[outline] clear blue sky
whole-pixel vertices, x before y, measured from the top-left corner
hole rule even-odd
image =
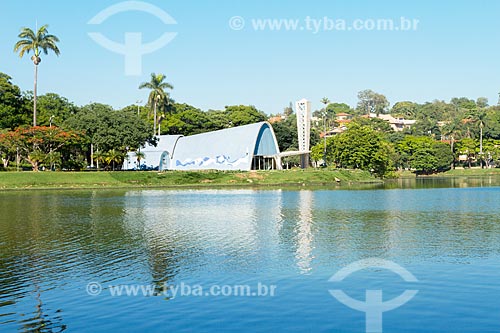
[[[172,93],[173,99],[204,109],[222,109],[225,105],[250,104],[267,113],[278,113],[290,102],[305,97],[313,102],[313,110],[321,107],[319,100],[325,96],[336,102],[345,102],[355,107],[358,90],[370,89],[385,94],[392,104],[405,99],[421,102],[465,96],[471,98],[486,96],[492,104],[496,104],[500,87],[499,41],[500,25],[500,1],[458,1],[367,1],[330,0],[318,1],[227,0],[209,1],[177,0],[149,0],[145,2],[158,6],[177,21],[177,25],[166,25],[159,19],[147,13],[134,11],[120,13],[110,17],[100,25],[88,25],[88,21],[104,8],[122,1],[110,0],[62,1],[2,0],[0,6],[0,71],[9,74],[22,90],[32,90],[33,68],[29,56],[21,59],[12,51],[20,27],[49,24],[49,32],[60,37],[61,56],[43,56],[39,71],[39,93],[55,92],[80,105],[91,102],[101,102],[119,108],[147,98],[147,91],[136,89],[141,82],[148,80],[151,72],[165,73],[175,88]],[[302,25],[307,16],[316,19],[328,18],[344,20],[390,18],[399,22],[400,16],[420,20],[416,31],[320,31],[316,34],[306,29],[293,31],[254,31],[251,19],[299,19]],[[142,32],[144,42],[153,41],[167,31],[179,33],[174,40],[156,52],[143,56],[142,76],[125,76],[124,57],[101,47],[88,36],[88,32],[98,32],[122,44],[125,32]],[[234,16],[242,16],[246,24],[242,30],[232,30],[227,22]]]

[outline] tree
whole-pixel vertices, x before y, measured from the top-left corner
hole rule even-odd
[[[149,106],[153,106],[154,119],[153,132],[156,136],[157,116],[157,110],[158,104],[163,103],[169,103],[169,93],[164,90],[167,89],[173,89],[173,87],[170,83],[166,82],[165,83],[166,77],[164,74],[159,74],[151,73],[151,77],[149,82],[144,82],[139,85],[139,89],[147,88],[151,90],[148,99]]]
[[[403,102],[398,102],[394,104],[391,110],[391,114],[395,115],[396,116],[400,116],[405,117],[409,119],[414,119],[418,113],[419,105],[416,103],[408,101],[401,101]]]
[[[477,148],[477,141],[472,138],[464,138],[457,143],[457,148],[460,154],[468,156],[467,157],[467,162],[470,169],[472,166],[472,161],[475,160],[476,156]]]
[[[125,160],[126,155],[124,152],[115,150],[116,149],[112,149],[110,150],[104,154],[103,158],[105,162],[107,165],[112,167],[112,171],[116,171],[116,164],[120,165],[123,164],[124,158]]]
[[[362,114],[376,113],[377,115],[381,113],[387,113],[388,107],[389,107],[389,103],[384,95],[375,92],[371,90],[363,90],[358,93],[358,99],[359,99],[357,107],[358,111]]]
[[[337,167],[360,169],[372,172],[378,176],[382,177],[392,170],[391,152],[393,149],[392,145],[384,138],[383,134],[376,131],[369,127],[359,125],[354,123],[349,126],[348,130],[327,140],[327,161],[336,163]]]
[[[313,116],[320,118],[322,118],[325,111],[326,109],[326,118],[331,120],[334,119],[337,114],[342,113],[352,114],[353,111],[350,106],[344,103],[332,103],[330,102],[325,108],[318,110],[317,110],[313,112]]]
[[[436,141],[429,137],[423,136],[406,136],[397,146],[397,151],[399,152],[401,161],[403,166],[414,170],[418,174],[426,174],[444,171],[448,169],[453,160],[453,155],[448,145],[444,143]]]
[[[442,127],[442,134],[450,138],[450,143],[451,151],[454,157],[454,148],[455,140],[459,137],[460,137],[463,127],[462,121],[458,118],[454,118]],[[453,159],[451,166],[451,168],[454,168],[455,160]]]
[[[480,145],[479,152],[481,164],[481,167],[483,167],[483,130],[485,125],[485,121],[487,116],[486,112],[483,110],[478,110],[470,116],[470,120],[471,119],[476,123],[477,123],[480,129],[480,137],[479,141]]]
[[[61,161],[59,151],[62,147],[81,144],[84,140],[84,135],[76,131],[66,131],[57,127],[38,127],[20,128],[0,135],[0,146],[8,147],[9,151],[19,151],[20,156],[30,163],[34,171],[38,171],[40,166],[44,164],[50,166]]]
[[[325,164],[326,162],[326,149],[327,151],[326,144],[326,137],[327,133],[326,122],[327,110],[327,106],[330,102],[330,100],[326,97],[325,97],[321,99],[321,103],[325,105],[323,112],[324,130],[323,136],[324,140],[323,155],[323,160]]]
[[[426,121],[435,122],[449,120],[455,117],[459,117],[465,114],[465,109],[458,107],[457,105],[449,104],[443,101],[437,100],[432,101],[434,102],[427,102],[420,106],[419,107],[415,119],[422,121]]]
[[[417,120],[413,126],[411,127],[410,131],[412,135],[421,136],[438,137],[441,135],[441,131],[439,126],[438,125],[438,121],[432,118],[427,118],[429,119],[421,119]]]
[[[500,140],[500,108],[496,107],[495,107],[488,109],[487,114],[485,119],[485,123],[484,134],[485,138],[494,139]]]
[[[500,140],[496,140],[488,139],[490,140],[485,140],[483,149],[486,157],[486,161],[487,167],[491,167],[492,164],[496,161],[500,160]]]
[[[138,167],[137,170],[141,170],[141,160],[145,159],[146,157],[145,153],[139,150],[135,152],[135,154],[136,158]]]
[[[22,28],[18,36],[21,39],[14,45],[14,52],[19,52],[19,56],[22,58],[25,53],[33,52],[34,54],[31,58],[34,64],[35,70],[34,76],[33,107],[33,126],[37,126],[37,86],[38,66],[41,62],[40,53],[42,52],[47,55],[49,51],[53,51],[57,56],[61,53],[56,43],[60,41],[56,36],[48,33],[48,25],[43,25],[36,33],[31,29],[26,27]]]
[[[296,116],[297,115],[293,114],[285,120],[280,122],[275,123],[272,125],[279,147],[282,152],[289,150],[298,150],[298,144],[297,121]],[[321,147],[321,151],[323,151],[323,147]]]
[[[214,128],[210,120],[208,114],[198,109],[186,105],[186,108],[179,107],[177,108],[182,110],[166,118],[168,131],[166,133],[173,135],[174,134],[181,134],[186,136],[191,135],[198,134],[220,128]]]
[[[5,168],[7,168],[11,160],[13,160],[14,156],[16,156],[17,148],[10,139],[10,138],[7,134],[6,136],[7,131],[5,132],[0,132],[0,156],[2,163]]]
[[[450,103],[458,109],[475,110],[477,107],[477,105],[475,101],[471,99],[469,99],[465,97],[461,97],[459,98],[455,97],[451,99]]]
[[[136,111],[127,111],[129,112],[115,111],[111,106],[95,103],[83,107],[79,112],[68,119],[64,124],[65,128],[77,130],[84,132],[88,138],[89,143],[103,154],[113,150],[121,153],[125,153],[129,150],[135,150],[147,143],[155,144],[156,142],[151,131],[151,126],[145,121],[138,116]],[[87,157],[93,159],[91,155]]]
[[[267,120],[267,115],[261,111],[257,110],[255,106],[236,105],[232,106],[225,106],[225,112],[230,125],[230,127],[239,126],[255,123]]]
[[[484,97],[478,97],[476,101],[476,104],[479,109],[483,109],[487,107],[488,107],[488,98]]]
[[[13,129],[19,126],[29,123],[29,119],[26,115],[26,111],[24,103],[24,99],[18,86],[12,84],[11,80],[12,78],[6,74],[0,72],[0,129]]]
[[[37,100],[38,117],[37,122],[38,120],[39,125],[47,126],[54,125],[61,126],[66,119],[73,115],[77,113],[78,108],[66,98],[54,93],[48,93],[38,97]]]
[[[329,103],[327,107],[326,108],[328,115],[332,115],[334,116],[340,113],[352,113],[353,110],[352,109],[348,104],[344,103]]]
[[[294,111],[293,112],[292,101],[291,103],[290,101],[289,106],[285,107],[283,113],[285,117],[288,117],[292,115]]]
[[[362,126],[367,126],[379,132],[390,133],[394,132],[393,128],[390,125],[388,121],[378,118],[373,118],[357,117],[353,119],[353,122]]]

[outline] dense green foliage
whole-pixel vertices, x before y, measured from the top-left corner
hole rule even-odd
[[[36,127],[19,128],[15,130],[0,134],[0,153],[2,156],[4,166],[7,166],[9,161],[12,157],[17,156],[24,159],[31,164],[34,171],[38,171],[39,167],[42,166],[52,169],[59,167],[64,167],[65,162],[72,163],[76,159],[72,154],[85,140],[84,134],[73,131],[65,131],[56,127]]]
[[[28,163],[35,171],[42,167],[53,169],[65,169],[76,170],[84,168],[94,162],[108,169],[114,169],[121,165],[128,151],[137,150],[146,143],[155,143],[153,128],[156,123],[162,134],[175,134],[190,135],[258,122],[267,120],[267,115],[252,106],[237,105],[233,106],[226,106],[224,110],[215,110],[203,111],[187,104],[175,103],[164,89],[172,88],[161,74],[152,74],[152,81],[140,85],[151,90],[147,106],[130,105],[120,110],[114,110],[111,106],[99,103],[94,103],[80,107],[76,106],[65,98],[54,93],[48,93],[37,98],[38,122],[43,127],[30,127],[30,117],[33,113],[32,104],[34,97],[30,91],[24,92],[12,82],[12,77],[0,72],[0,130],[4,138],[0,143],[0,157],[4,167],[15,161],[19,149],[22,166]],[[53,146],[56,139],[47,137],[44,128],[49,128],[51,132],[79,133],[79,141],[64,140],[59,148],[44,151],[50,140]],[[35,145],[29,140],[13,139],[26,130],[41,139]],[[155,110],[160,113],[155,122],[153,114]],[[21,142],[28,143],[23,146]]]
[[[253,106],[226,106],[225,110],[219,111],[212,110],[205,112],[187,104],[173,104],[172,113],[166,116],[165,125],[162,130],[162,134],[176,134],[191,135],[211,131],[258,122],[264,121],[268,118],[263,112],[259,111]]]
[[[29,120],[28,111],[26,110],[20,88],[11,82],[11,77],[3,73],[0,73],[0,129],[14,129],[23,124],[26,124]]]
[[[421,173],[426,174],[448,170],[453,160],[453,155],[448,144],[436,141],[429,137],[419,136],[421,137],[410,136],[406,136],[396,147],[398,154],[398,162],[401,167],[410,169],[415,169],[417,173]]]
[[[385,139],[383,134],[367,126],[361,126],[357,124],[353,124],[348,130],[327,140],[327,161],[332,162],[338,167],[343,168],[366,170],[372,172],[378,176],[382,177],[388,173],[392,166],[391,153],[391,146]]]
[[[33,114],[32,104],[35,96],[31,91],[22,91],[7,74],[0,73],[0,135],[0,155],[4,168],[13,162],[20,151],[21,164],[30,165],[34,170],[43,167],[53,169],[81,169],[95,162],[101,167],[115,169],[121,165],[128,151],[136,151],[145,144],[155,142],[154,133],[191,135],[268,120],[268,116],[253,106],[239,105],[227,106],[222,110],[202,110],[186,103],[176,103],[166,90],[173,88],[164,75],[152,73],[150,82],[143,82],[139,87],[149,89],[149,97],[146,105],[129,105],[120,110],[99,103],[77,106],[64,97],[54,93],[48,93],[37,98],[38,122],[42,127],[30,128],[30,119]],[[478,166],[494,166],[500,164],[500,106],[489,106],[486,98],[480,97],[476,100],[461,97],[452,99],[448,102],[438,100],[421,104],[405,101],[395,103],[391,108],[385,95],[369,90],[365,90],[358,93],[359,101],[355,109],[344,103],[332,102],[327,98],[322,99],[323,107],[313,112],[311,135],[311,158],[318,165],[325,162],[331,167],[365,170],[382,177],[391,175],[393,171],[409,169],[418,174],[441,172],[459,165],[467,167]],[[285,108],[273,127],[281,151],[298,150],[298,144],[296,118],[291,105]],[[395,132],[387,121],[372,115],[390,113],[394,117],[416,120],[415,124],[401,132]],[[325,151],[325,142],[320,134],[335,127],[342,129],[333,135],[328,132]],[[52,135],[58,131],[73,138],[60,142]],[[292,166],[298,164],[298,157],[292,156],[284,159],[285,163]],[[40,141],[28,141],[30,137]],[[156,125],[158,131],[152,131]]]
[[[409,101],[396,102],[390,110],[385,96],[366,89],[358,94],[359,102],[356,109],[346,110],[342,103],[331,103],[312,114],[322,120],[316,123],[317,128],[322,131],[324,122],[338,126],[336,116],[341,112],[350,114],[353,118],[347,131],[328,140],[327,164],[344,167],[376,170],[377,160],[374,156],[376,139],[385,144],[384,162],[386,175],[390,175],[392,170],[411,170],[418,174],[427,174],[445,171],[458,165],[466,167],[478,166],[487,167],[500,165],[500,106],[489,106],[487,98],[479,97],[476,101],[464,97],[452,98],[449,103],[437,100],[420,104]],[[387,121],[377,118],[367,118],[367,114],[379,114],[389,112],[396,118],[414,119],[415,124],[401,132],[395,132]],[[322,142],[312,148],[311,158],[319,163],[323,162],[324,143]],[[364,132],[371,130],[376,134],[375,142],[366,139]],[[349,136],[347,132],[356,133]],[[360,133],[360,125],[363,129]],[[389,157],[389,163],[385,157]]]

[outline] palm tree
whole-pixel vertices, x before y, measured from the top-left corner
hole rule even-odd
[[[480,109],[474,114],[469,118],[472,118],[474,122],[478,123],[480,128],[480,149],[479,153],[480,157],[481,167],[483,167],[483,129],[485,125],[486,116],[487,116],[486,112]]]
[[[325,97],[321,99],[321,103],[325,105],[324,112],[324,144],[323,159],[323,163],[326,164],[326,132],[327,134],[326,124],[327,106],[330,102],[330,100],[326,97]]]
[[[141,169],[141,160],[145,159],[146,156],[144,152],[141,152],[140,150],[135,152],[137,163],[138,161],[138,169],[136,170],[140,171]]]
[[[462,128],[462,122],[460,118],[456,117],[457,118],[454,118],[448,123],[444,126],[443,127],[443,134],[450,137],[450,141],[451,151],[453,155],[453,160],[451,166],[452,170],[453,168],[454,170],[455,166],[454,143],[457,135],[460,135],[460,132]]]
[[[18,36],[21,39],[14,45],[14,52],[19,52],[19,56],[22,58],[25,53],[30,53],[31,51],[35,54],[31,58],[35,66],[34,79],[34,88],[33,111],[33,126],[36,126],[37,104],[37,86],[38,66],[41,61],[40,55],[43,50],[43,54],[48,54],[49,50],[53,51],[58,56],[60,53],[59,49],[56,44],[60,40],[54,35],[48,34],[48,25],[43,25],[36,33],[29,28],[25,27],[22,28]]]
[[[151,73],[151,78],[150,82],[144,82],[140,84],[139,89],[147,88],[151,90],[150,95],[149,93],[148,103],[153,106],[154,118],[154,133],[156,136],[157,116],[157,107],[160,103],[165,102],[168,104],[169,100],[169,94],[164,89],[173,89],[173,86],[169,83],[164,81],[167,77],[163,74],[159,74]]]
[[[124,153],[117,150],[113,149],[108,151],[108,152],[104,154],[104,160],[108,166],[112,166],[112,171],[115,171],[115,164],[122,164],[125,157]]]
[[[483,129],[485,125],[486,113],[487,112],[481,111],[480,110],[476,116],[477,121],[479,122],[480,132],[480,150],[479,154],[480,154],[481,167],[483,168]]]

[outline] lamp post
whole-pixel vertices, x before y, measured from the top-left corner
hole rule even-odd
[[[49,119],[49,128],[53,127],[52,126],[52,123],[55,116],[53,114]]]

